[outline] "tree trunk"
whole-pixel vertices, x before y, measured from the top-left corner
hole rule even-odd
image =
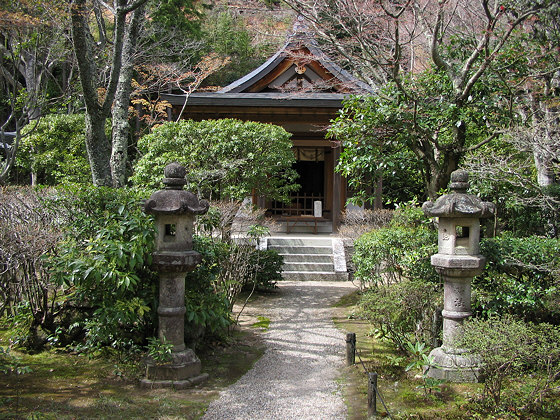
[[[128,153],[127,153],[130,128],[128,113],[131,91],[131,83],[133,75],[134,56],[141,25],[141,21],[144,14],[145,7],[141,6],[133,12],[131,20],[126,29],[122,55],[122,65],[112,111],[112,152],[110,160],[113,187],[122,187],[125,185],[127,178],[126,172],[128,159]]]
[[[423,163],[424,169],[425,184],[427,195],[430,200],[435,200],[438,196],[440,192],[448,187],[451,177],[451,173],[457,169],[461,155],[462,154],[451,150],[447,150],[443,152],[443,157],[438,156],[442,153],[434,148],[431,150],[431,154],[425,153],[421,158]]]
[[[551,159],[547,153],[543,153],[538,147],[535,147],[533,151],[533,156],[536,169],[537,173],[537,182],[539,186],[544,187],[550,187],[556,183],[555,174],[552,165]]]
[[[90,165],[91,167],[93,184],[99,186],[112,186],[112,180],[109,162],[111,157],[111,144],[105,133],[105,126],[106,118],[96,113],[86,112],[85,118],[86,126],[86,148]]]
[[[124,119],[120,113],[117,117],[118,124],[123,121],[127,124],[128,99],[130,95],[130,91],[125,82],[127,77],[129,85],[131,76],[121,75],[122,69],[123,50],[126,34],[129,29],[127,22],[127,14],[131,12],[136,13],[137,7],[143,7],[147,0],[142,0],[129,4],[124,0],[119,0],[119,9],[128,6],[128,8],[117,10],[114,23],[112,60],[109,80],[105,87],[105,95],[101,104],[97,88],[99,82],[97,66],[95,60],[95,44],[88,20],[89,12],[87,0],[72,0],[70,6],[72,22],[72,37],[74,50],[78,65],[86,109],[86,147],[92,172],[93,184],[100,186],[113,186],[112,165],[116,167],[115,176],[117,186],[124,184],[125,172],[121,169],[126,167],[126,153],[128,134],[128,128],[119,126],[117,130],[118,148],[112,158],[112,145],[105,133],[105,124],[114,105],[122,111],[123,106],[126,111]],[[114,104],[117,87],[121,85],[119,100]],[[134,47],[137,36],[131,36],[130,41]],[[132,48],[125,57],[132,61]],[[137,23],[142,14],[130,20]],[[124,146],[122,143],[124,129]]]

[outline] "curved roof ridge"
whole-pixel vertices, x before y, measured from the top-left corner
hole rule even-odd
[[[218,93],[240,93],[245,89],[253,85],[274,70],[284,59],[290,55],[290,51],[295,49],[304,47],[308,49],[316,61],[320,64],[337,79],[344,84],[349,86],[353,93],[361,93],[374,91],[371,87],[351,74],[338,65],[324,53],[301,16],[298,16],[292,31],[283,47],[279,49],[276,53],[260,66],[246,75],[219,90]]]

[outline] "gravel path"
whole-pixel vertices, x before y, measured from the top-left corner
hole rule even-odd
[[[344,364],[345,348],[345,335],[332,324],[330,305],[342,296],[356,289],[350,282],[281,282],[279,294],[256,303],[256,307],[246,308],[255,314],[269,317],[271,321],[269,330],[263,335],[267,348],[261,359],[237,382],[221,393],[219,399],[212,402],[203,418],[210,420],[225,419],[229,420],[304,419],[346,419],[346,408],[335,380],[339,370]]]

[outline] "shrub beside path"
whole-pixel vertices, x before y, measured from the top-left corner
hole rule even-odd
[[[203,418],[208,420],[293,419],[344,419],[348,415],[339,387],[335,381],[345,360],[345,334],[335,327],[332,321],[332,305],[339,298],[357,289],[349,282],[279,282],[279,293],[257,302],[244,310],[252,314],[267,317],[271,320],[269,328],[263,335],[266,346],[265,353],[243,377],[220,394],[220,398],[212,402]]]

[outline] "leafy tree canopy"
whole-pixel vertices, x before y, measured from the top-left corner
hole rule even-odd
[[[148,4],[148,13],[150,17],[150,23],[158,25],[168,29],[172,28],[194,35],[200,35],[200,19],[202,15],[195,5],[196,2],[191,0],[151,0]]]
[[[500,86],[494,80],[485,80],[475,87],[464,106],[458,107],[452,100],[454,93],[451,81],[446,72],[433,68],[418,74],[413,78],[403,80],[402,85],[417,98],[422,101],[413,100],[393,83],[388,83],[374,95],[366,97],[354,97],[344,102],[344,106],[330,128],[328,136],[341,142],[343,149],[337,170],[349,179],[350,186],[355,189],[358,201],[374,200],[368,189],[374,179],[383,176],[385,198],[391,201],[402,202],[419,195],[424,190],[433,195],[439,191],[434,190],[433,173],[445,171],[447,155],[466,151],[491,136],[492,129],[510,123],[510,115],[502,104],[504,100]],[[461,145],[456,143],[456,129],[464,130],[465,143]],[[437,153],[427,154],[427,148],[437,150]]]
[[[175,161],[181,163],[187,168],[187,189],[213,199],[221,199],[225,198],[242,199],[250,194],[253,190],[259,195],[275,199],[285,199],[288,193],[296,188],[294,181],[297,175],[291,167],[295,160],[291,147],[290,134],[280,127],[272,125],[253,122],[243,122],[232,119],[210,121],[208,120],[198,122],[192,121],[168,122],[139,140],[138,147],[143,156],[136,162],[132,179],[135,184],[152,188],[159,188],[165,165]]]
[[[207,85],[213,85],[224,86],[238,79],[260,65],[264,61],[265,57],[264,51],[259,51],[259,48],[253,45],[252,41],[252,37],[247,27],[247,23],[242,18],[234,16],[231,12],[222,10],[208,15],[203,26],[204,37],[208,53],[213,52],[222,56],[226,56],[230,57],[231,63],[223,70],[218,74],[212,75],[207,81]]]
[[[16,164],[19,168],[37,174],[41,183],[48,185],[54,185],[67,182],[87,183],[91,182],[91,174],[85,147],[85,122],[83,114],[67,115],[49,114],[40,119],[36,127],[28,126],[24,129],[24,134],[30,134],[22,138]],[[106,130],[110,130],[109,125]]]

